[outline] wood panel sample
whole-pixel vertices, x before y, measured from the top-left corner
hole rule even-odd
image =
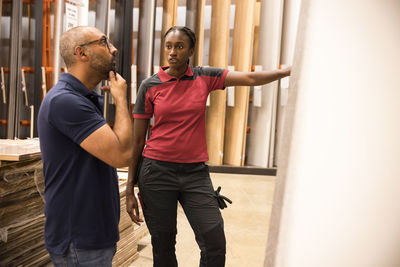
[[[224,163],[236,166],[243,166],[244,162],[244,151],[246,136],[249,96],[249,86],[237,86],[235,89],[235,107],[227,107],[226,111],[226,115],[224,151]],[[244,0],[240,1],[236,1],[234,30],[233,33],[232,56],[231,63],[235,66],[235,70],[240,71],[250,71],[252,59],[252,53],[254,25],[253,15],[254,15],[255,0]]]
[[[210,105],[206,111],[206,128],[207,146],[209,158],[209,163],[215,165],[222,165],[223,161],[224,141],[225,124],[226,102],[226,90],[216,90],[210,93]],[[230,12],[230,1],[222,0],[216,0],[212,2],[211,30],[210,39],[209,65],[214,67],[227,68],[228,62],[229,42],[230,24],[229,26]]]
[[[160,66],[164,66],[168,65],[168,61],[166,57],[165,58],[164,47],[164,36],[170,27],[175,26],[177,21],[177,14],[178,0],[164,0],[163,2],[163,6],[162,27],[161,35],[160,52]]]
[[[195,33],[196,37],[196,45],[194,55],[190,59],[190,66],[199,66],[203,65],[203,60],[204,38],[204,18],[205,0],[187,0],[186,15],[186,26],[190,28]]]
[[[139,0],[139,10],[140,8],[139,17],[138,46],[137,47],[137,85],[140,86],[141,82],[152,75],[153,69],[154,38],[155,34],[154,30],[155,28],[155,22],[156,0]]]
[[[18,140],[4,139],[0,139],[0,161],[19,161],[31,159],[35,159],[40,158],[40,154],[39,139],[34,139]]]

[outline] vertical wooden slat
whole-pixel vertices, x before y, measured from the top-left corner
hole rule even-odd
[[[249,87],[243,86],[239,86],[235,88],[235,107],[227,107],[225,134],[224,163],[236,166],[242,166],[244,163],[244,150],[246,133],[249,97]],[[232,55],[232,63],[237,71],[250,71],[252,59],[253,31],[253,26],[254,20],[250,18],[254,15],[255,0],[243,0],[241,1],[236,1],[234,30],[233,34]]]
[[[207,145],[209,157],[209,163],[216,165],[221,165],[223,162],[224,140],[225,119],[226,107],[226,90],[216,90],[210,94],[210,105],[207,109],[206,114],[206,127]],[[213,0],[212,5],[211,30],[210,39],[209,65],[212,66],[222,68],[227,68],[228,62],[229,42],[230,24],[229,26],[230,12],[230,0]]]
[[[60,64],[61,66],[60,57],[60,47],[59,49],[61,34],[62,34],[63,24],[63,15],[65,3],[61,0],[55,0],[54,15],[54,21],[53,42],[53,54],[52,56],[53,60],[52,65],[53,63],[53,84],[57,83],[60,75],[61,69]]]
[[[143,80],[149,77],[152,73],[153,63],[154,41],[154,32],[155,18],[156,0],[140,0],[139,5],[140,8],[139,17],[138,48],[137,49],[137,84],[140,85]]]
[[[186,18],[185,23],[186,27],[190,28],[192,31],[196,33],[197,27],[196,21],[198,12],[197,11],[197,0],[187,0],[186,3]],[[195,53],[190,57],[189,64],[192,66],[196,66],[194,63]],[[200,45],[198,41],[196,44],[196,50],[199,45]],[[196,36],[197,38],[197,33]]]
[[[169,64],[168,63],[166,56],[165,58],[164,49],[164,36],[170,27],[175,26],[177,21],[177,14],[178,0],[164,0],[163,2],[163,6],[162,27],[161,35],[160,52],[160,66],[164,66]]]
[[[34,59],[34,100],[34,107],[35,105],[34,114],[34,118],[37,119],[39,109],[42,98],[42,82],[46,81],[41,79],[43,78],[42,72],[42,68],[43,64],[41,56],[35,56]],[[35,25],[35,29],[42,29],[43,25],[43,0],[36,0],[34,6]],[[35,36],[34,51],[35,55],[41,55],[43,45],[42,40],[43,31],[39,30],[35,30]],[[37,128],[37,123],[34,123],[34,135],[38,137]]]
[[[51,3],[47,1],[43,1],[43,24],[42,47],[42,63],[45,68],[46,83],[48,90],[52,88],[53,84],[53,82],[52,75],[53,77],[52,71],[49,70],[52,65],[51,44]]]
[[[204,18],[205,0],[198,0],[197,3],[196,25],[196,29],[195,32],[197,40],[197,44],[195,50],[194,59],[194,66],[199,66],[203,65],[203,56],[204,36]]]
[[[255,5],[254,22],[254,29],[253,48],[253,65],[258,65],[258,58],[259,44],[260,20],[260,16],[261,2],[257,1]]]
[[[204,37],[204,16],[205,0],[187,0],[186,13],[186,26],[190,28],[195,33],[197,41],[194,54],[190,59],[190,66],[199,66],[203,65],[203,59]]]

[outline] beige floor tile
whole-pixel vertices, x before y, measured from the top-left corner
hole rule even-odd
[[[262,267],[264,263],[267,235],[272,203],[273,193],[275,182],[275,177],[269,176],[261,176],[211,173],[211,175],[214,187],[222,186],[221,194],[225,195],[230,198],[234,203],[227,208],[221,211],[225,222],[225,230],[227,242],[226,267]],[[182,208],[178,208],[178,230],[176,251],[179,267],[194,267],[199,265],[200,251],[195,240],[192,230],[183,212]],[[140,257],[130,267],[152,267],[152,263],[151,240],[149,235],[140,241],[139,246],[139,251]]]

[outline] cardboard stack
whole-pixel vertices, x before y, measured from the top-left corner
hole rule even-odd
[[[20,140],[2,140],[1,162],[0,173],[0,266],[44,266],[50,263],[50,258],[44,247],[44,238],[43,233],[45,218],[43,213],[44,203],[42,196],[44,187],[44,182],[38,140],[30,140],[25,143]],[[31,151],[26,151],[30,147]]]
[[[49,255],[44,246],[44,226],[45,222],[43,193],[44,189],[44,180],[38,139],[29,140],[0,140],[0,266],[52,266]],[[149,233],[144,222],[139,227],[133,223],[126,211],[126,200],[125,193],[127,173],[125,172],[120,175],[119,183],[121,204],[119,229],[120,233],[120,240],[117,244],[117,251],[113,261],[113,266],[128,266],[139,257],[138,250],[138,241]]]

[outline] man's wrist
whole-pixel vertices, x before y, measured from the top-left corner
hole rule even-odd
[[[127,102],[127,100],[125,96],[121,96],[119,97],[114,97],[115,104],[117,105],[121,105],[125,106]]]

